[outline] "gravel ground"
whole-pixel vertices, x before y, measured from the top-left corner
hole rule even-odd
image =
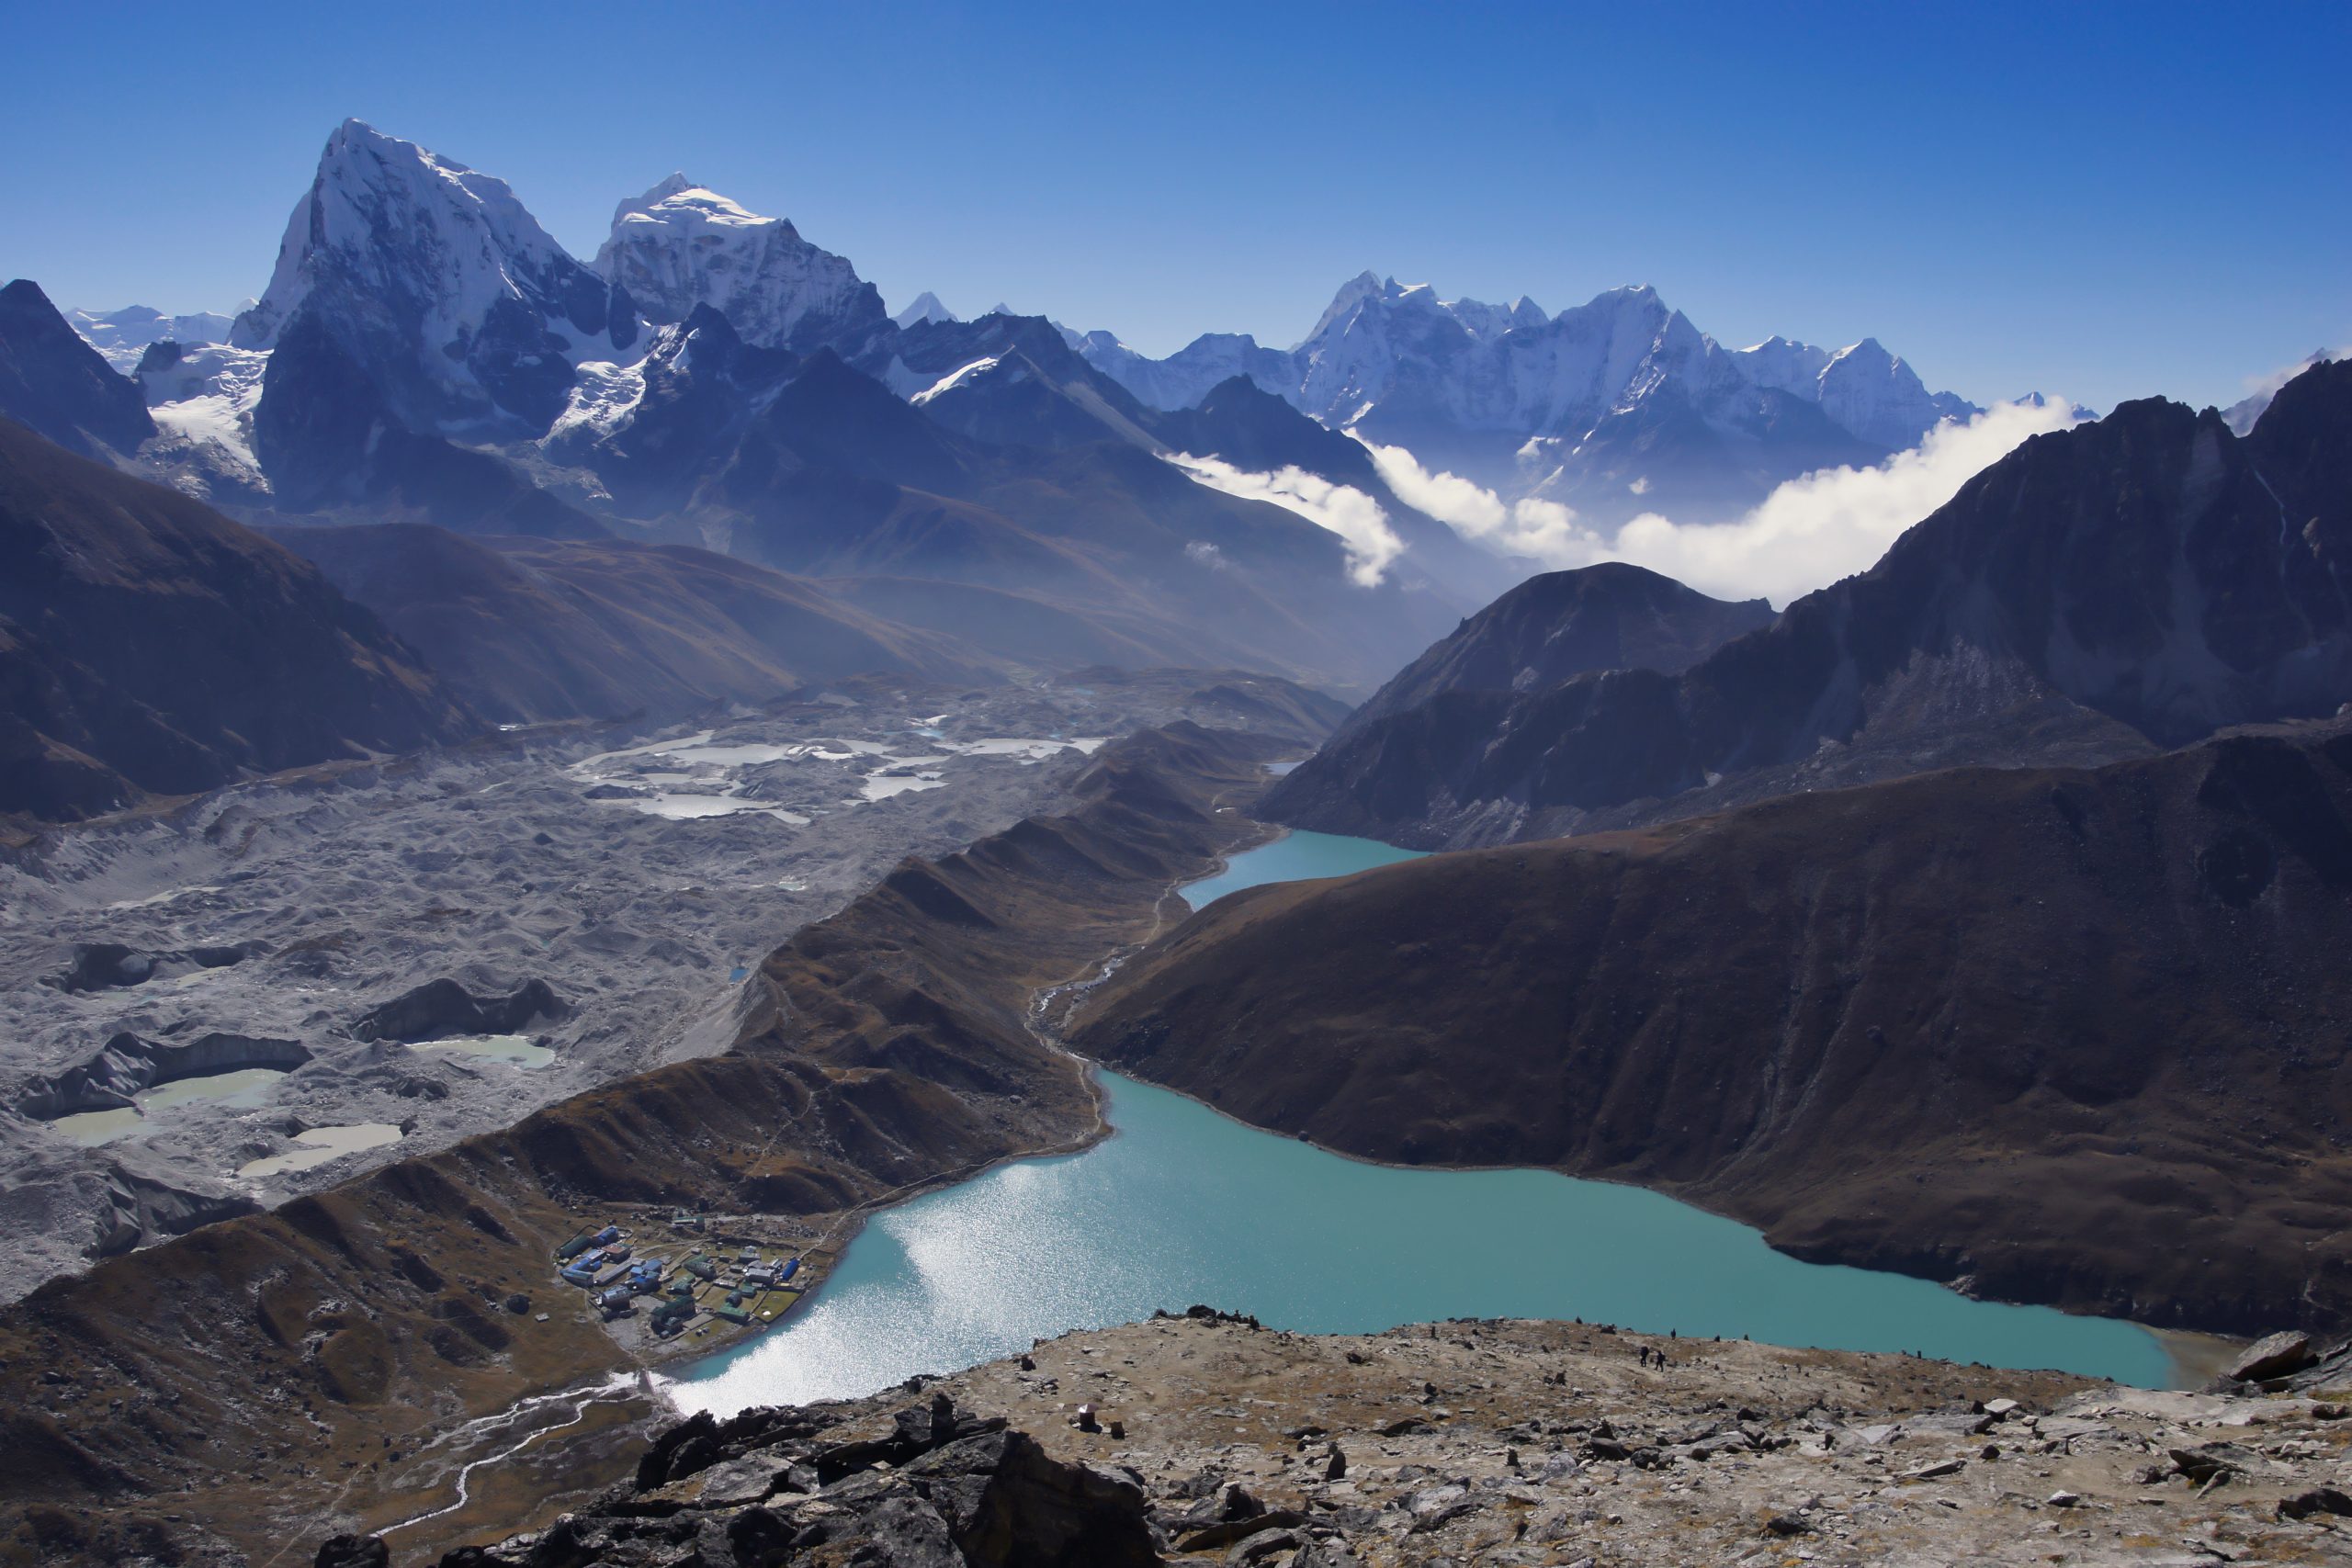
[[[831,913],[908,855],[939,855],[1056,804],[1097,739],[1186,715],[1232,725],[1188,675],[963,692],[862,686],[821,699],[656,731],[570,727],[513,733],[493,743],[379,765],[320,769],[230,787],[172,808],[54,832],[0,863],[0,1299],[16,1299],[55,1273],[209,1220],[330,1186],[376,1164],[511,1123],[547,1102],[662,1063],[725,1049],[752,999],[741,977],[797,928]],[[233,1102],[146,1093],[103,1145],[80,1143],[39,1092],[126,1033],[168,1050],[214,1035],[295,1043],[311,1058],[281,1078],[245,1077]],[[390,1038],[365,1039],[367,1014],[420,987],[451,979],[473,998],[497,999],[540,981],[559,1005],[487,1032],[537,1065],[419,1046],[461,1028],[424,1007]],[[296,1170],[238,1175],[251,1162],[323,1149],[316,1130],[357,1127],[383,1142]],[[83,989],[62,984],[93,943],[130,950],[85,960]],[[241,1066],[235,1039],[206,1047]]]

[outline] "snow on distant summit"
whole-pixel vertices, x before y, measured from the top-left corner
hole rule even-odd
[[[110,310],[71,310],[63,313],[69,323],[117,369],[129,373],[135,368],[146,346],[157,342],[175,342],[185,347],[226,343],[234,315],[206,312],[169,315],[147,306],[135,305]],[[248,298],[238,307],[239,311],[252,308],[257,302]]]
[[[710,305],[727,318],[746,342],[763,346],[805,349],[880,323],[886,319],[879,293],[859,278],[849,260],[806,242],[787,220],[760,216],[677,173],[616,208],[610,235],[594,258],[596,271],[628,295],[648,319],[662,325],[684,321],[696,305]]]
[[[910,304],[892,318],[895,324],[903,330],[929,322],[954,323],[961,319],[948,310],[933,292],[924,291]]]
[[[1725,351],[1646,287],[1619,288],[1552,316],[1524,295],[1509,306],[1441,298],[1433,288],[1364,273],[1342,285],[1306,338],[1287,351],[1264,347],[1247,335],[1205,334],[1165,360],[1142,357],[1105,332],[1072,336],[1081,355],[1144,402],[1168,409],[1190,407],[1219,382],[1238,374],[1329,425],[1420,451],[1510,494],[1578,498],[1578,504],[1623,507],[1661,482],[1678,482],[1705,506],[1755,496],[1757,487],[1823,464],[1865,461],[1915,446],[1937,425],[1980,412],[1950,393],[1930,393],[1908,367],[1871,338],[1837,352],[1775,338],[1747,350]]]

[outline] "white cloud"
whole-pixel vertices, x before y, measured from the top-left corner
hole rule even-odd
[[[2248,433],[2279,389],[2302,372],[2324,361],[2352,357],[2352,344],[2332,350],[2321,349],[2292,364],[2259,376],[2249,376],[2244,380],[2249,395],[2224,412],[2226,421],[2240,436]]]
[[[1168,459],[1201,484],[1234,496],[1277,504],[1339,536],[1346,548],[1350,579],[1364,588],[1380,585],[1388,566],[1404,551],[1405,545],[1390,525],[1385,510],[1372,497],[1351,487],[1340,485],[1292,466],[1269,474],[1248,472],[1216,458],[1174,454]]]
[[[1951,500],[1965,481],[2034,434],[2063,428],[2080,416],[2065,400],[1999,404],[1963,424],[1941,424],[1918,446],[1871,468],[1823,469],[1783,483],[1741,519],[1720,525],[1682,524],[1653,513],[1628,521],[1611,539],[1578,523],[1570,510],[1553,502],[1525,500],[1507,507],[1494,493],[1449,473],[1430,474],[1400,447],[1371,447],[1376,465],[1400,499],[1445,521],[1467,536],[1557,569],[1618,559],[1658,570],[1704,592],[1731,598],[1766,597],[1777,605],[1873,565],[1901,533]]]
[[[1464,536],[1503,554],[1530,557],[1552,565],[1585,565],[1599,537],[1576,524],[1574,510],[1557,502],[1532,499],[1506,504],[1496,493],[1452,473],[1428,471],[1407,448],[1364,443],[1383,479],[1404,503],[1445,522]]]

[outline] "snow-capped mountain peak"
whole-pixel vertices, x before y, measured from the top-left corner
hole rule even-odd
[[[948,310],[933,292],[926,291],[891,319],[899,328],[908,329],[925,322],[955,322],[960,320],[953,311]]]
[[[589,347],[610,358],[638,336],[634,315],[615,308],[609,288],[546,233],[504,182],[353,118],[331,134],[311,186],[290,218],[271,280],[258,303],[237,318],[230,340],[239,349],[270,350],[298,314],[316,310],[331,336],[379,382],[390,405],[418,429],[544,430],[571,384],[571,358]]]
[[[703,227],[755,228],[776,223],[790,227],[788,220],[754,214],[730,199],[679,173],[673,173],[640,196],[617,203],[613,221],[616,230],[628,223],[664,224],[684,217]]]
[[[1385,289],[1394,289],[1396,286],[1393,279],[1384,281],[1378,275],[1367,270],[1341,286],[1306,338],[1295,348],[1304,348],[1305,344],[1325,335],[1365,300],[1379,298]]]
[[[610,234],[596,254],[595,271],[628,295],[650,321],[664,324],[684,320],[697,305],[709,305],[725,316],[748,344],[805,349],[880,323],[886,319],[879,294],[858,277],[849,260],[806,242],[788,220],[760,215],[679,173],[616,207]]]

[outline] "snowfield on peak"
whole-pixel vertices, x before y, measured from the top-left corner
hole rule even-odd
[[[1552,316],[1524,295],[1509,306],[1441,298],[1434,288],[1364,273],[1342,285],[1306,337],[1289,350],[1268,348],[1245,334],[1204,334],[1166,359],[1145,358],[1104,331],[1069,336],[1087,361],[1148,405],[1171,410],[1193,406],[1216,384],[1238,374],[1329,426],[1433,454],[1512,496],[1540,496],[1593,505],[1595,486],[1623,497],[1648,478],[1630,466],[1640,454],[1645,468],[1724,470],[1732,494],[1760,472],[1783,479],[1827,464],[1868,461],[1917,446],[1930,431],[1981,412],[1951,393],[1930,393],[1909,367],[1871,338],[1837,351],[1775,337],[1747,350],[1726,351],[1645,286],[1614,288]]]
[[[169,315],[149,307],[134,305],[109,310],[72,310],[62,312],[69,323],[119,371],[132,372],[147,346],[157,342],[175,342],[185,347],[226,343],[234,315],[208,312]],[[247,299],[238,309],[240,312],[256,302]]]
[[[859,278],[849,260],[804,241],[788,220],[759,216],[679,173],[616,208],[610,234],[595,257],[594,268],[656,323],[681,321],[700,303],[720,310],[749,344],[805,349],[886,321],[879,293]]]

